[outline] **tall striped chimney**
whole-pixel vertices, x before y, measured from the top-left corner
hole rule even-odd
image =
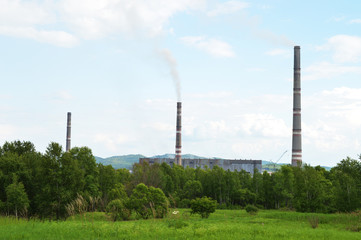
[[[66,143],[66,152],[69,152],[71,147],[71,112],[68,112],[67,115],[67,128]]]
[[[178,165],[182,166],[181,146],[181,112],[182,104],[181,102],[177,102],[177,112],[176,129],[176,138],[175,155],[175,161]]]
[[[293,100],[293,124],[292,147],[292,166],[300,166],[302,163],[302,146],[301,123],[301,91],[300,68],[300,46],[294,46],[294,77]]]

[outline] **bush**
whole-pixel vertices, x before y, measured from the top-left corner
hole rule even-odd
[[[128,209],[123,202],[119,199],[114,199],[116,200],[112,200],[107,206],[106,209],[107,215],[108,213],[111,217],[113,221],[122,220],[128,220],[131,214],[131,210]]]
[[[191,201],[191,206],[192,214],[197,213],[195,214],[200,214],[202,218],[208,218],[210,214],[211,213],[215,212],[216,206],[217,206],[217,202],[216,201],[211,199],[212,198],[205,197],[201,197],[203,198],[197,198]]]
[[[308,220],[310,224],[313,229],[317,228],[319,223],[319,219],[318,216],[312,216],[308,218]]]
[[[245,208],[246,212],[253,215],[257,214],[258,210],[258,208],[256,206],[252,205],[247,205]]]
[[[181,208],[189,208],[190,206],[191,200],[187,199],[183,199],[179,202],[178,207]]]
[[[180,212],[176,210],[172,212],[171,211],[170,216],[169,214],[167,222],[168,222],[168,227],[178,229],[189,226],[188,225],[188,223],[183,220],[188,218],[186,217],[185,217],[179,213]]]
[[[132,209],[134,209],[137,214],[139,218],[147,219],[153,215],[154,218],[163,218],[167,214],[168,206],[168,201],[166,197],[161,189],[152,187],[148,188],[147,186],[140,182],[133,191],[133,193],[130,198],[130,204]]]
[[[150,187],[149,190],[149,197],[150,205],[153,215],[154,218],[162,218],[165,216],[166,216],[168,209],[168,200],[162,190],[158,188]]]

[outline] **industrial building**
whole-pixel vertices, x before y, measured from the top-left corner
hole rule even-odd
[[[182,165],[185,169],[187,167],[194,168],[198,168],[205,169],[205,165],[206,166],[211,169],[215,166],[219,166],[225,170],[235,171],[235,170],[239,171],[244,170],[249,173],[253,174],[256,168],[260,173],[262,169],[262,160],[239,160],[217,159],[182,159]],[[141,164],[147,161],[150,165],[156,163],[161,164],[164,162],[172,166],[177,163],[174,158],[139,158],[139,163]]]

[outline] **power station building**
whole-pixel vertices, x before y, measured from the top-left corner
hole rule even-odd
[[[244,170],[249,173],[253,174],[256,168],[260,173],[262,169],[262,160],[239,160],[217,159],[182,159],[182,165],[185,169],[187,167],[194,168],[198,168],[205,169],[205,165],[206,166],[211,169],[215,166],[221,167],[225,170],[235,171],[235,170],[239,171]],[[139,163],[141,164],[145,162],[149,163],[151,165],[157,163],[159,164],[166,163],[172,166],[177,163],[175,159],[171,158],[140,158]]]

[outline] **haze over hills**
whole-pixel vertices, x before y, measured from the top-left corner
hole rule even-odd
[[[133,164],[139,162],[139,158],[145,158],[146,156],[139,154],[128,154],[130,155],[114,156],[106,158],[103,158],[95,156],[96,161],[97,163],[101,163],[104,165],[112,165],[115,169],[124,168],[131,169]],[[175,158],[175,154],[165,154],[161,155],[156,155],[150,158]],[[206,158],[190,154],[186,154],[182,155],[183,158],[192,159],[204,159]]]

